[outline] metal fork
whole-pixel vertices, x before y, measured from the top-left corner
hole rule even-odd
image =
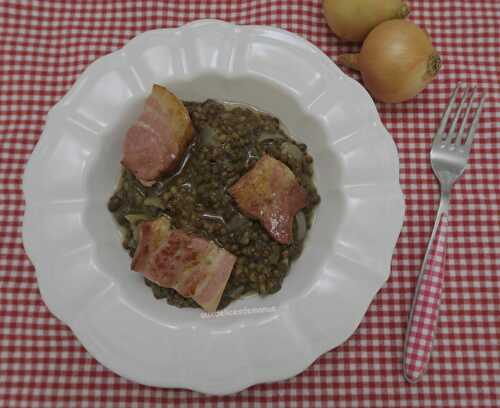
[[[453,186],[463,173],[466,167],[472,144],[478,125],[480,116],[485,100],[485,95],[481,96],[470,126],[468,118],[476,100],[476,88],[471,89],[459,83],[453,93],[432,143],[430,155],[432,169],[440,184],[441,195],[439,207],[432,233],[421,268],[409,316],[405,339],[403,361],[403,371],[405,379],[411,383],[418,381],[426,369],[431,353],[433,336],[438,320],[438,312],[441,295],[443,289],[446,241],[450,197]],[[461,102],[455,110],[455,100],[460,98],[461,93]],[[460,126],[457,131],[459,120]]]

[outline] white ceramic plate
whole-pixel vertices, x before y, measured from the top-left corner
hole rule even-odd
[[[49,112],[46,127],[26,169],[23,187],[26,201],[23,235],[25,248],[35,267],[42,296],[52,313],[69,325],[87,350],[104,365],[123,376],[143,384],[166,387],[182,387],[215,394],[235,392],[256,383],[284,379],[305,370],[319,355],[341,344],[355,331],[373,297],[389,276],[391,256],[402,225],[404,206],[399,181],[398,157],[394,141],[382,125],[370,96],[358,83],[348,78],[316,47],[294,34],[273,27],[239,26],[206,19],[176,29],[156,30],[139,35],[123,48],[90,64],[67,95]],[[130,259],[121,246],[121,236],[105,205],[118,180],[122,141],[126,131],[139,114],[153,83],[165,84],[182,99],[202,101],[208,97],[252,104],[279,117],[295,138],[306,143],[315,159],[316,182],[322,198],[302,256],[295,262],[279,293],[263,298],[251,296],[232,303],[227,310],[236,314],[211,319],[201,318],[199,310],[174,308],[163,301],[155,300],[139,274],[130,271]],[[265,307],[268,312],[248,314],[248,309]]]

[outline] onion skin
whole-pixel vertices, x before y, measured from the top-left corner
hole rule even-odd
[[[402,102],[410,99],[423,90],[428,83],[432,81],[437,74],[441,66],[441,59],[432,45],[431,40],[426,32],[408,20],[390,20],[381,24],[371,31],[365,40],[359,54],[342,54],[338,60],[341,64],[360,71],[365,86],[374,98],[380,101],[393,103]]]
[[[397,18],[405,18],[409,13],[409,6],[401,0],[323,0],[323,12],[329,26],[336,35],[342,39],[350,41],[362,41],[373,28],[384,21]]]

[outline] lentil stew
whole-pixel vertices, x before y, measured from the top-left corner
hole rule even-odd
[[[219,304],[220,309],[242,296],[251,293],[266,295],[278,292],[293,260],[300,255],[307,232],[312,222],[314,208],[320,201],[313,179],[313,159],[307,151],[307,146],[291,139],[277,118],[248,106],[207,100],[203,102],[184,102],[189,112],[195,131],[194,140],[176,172],[159,179],[153,186],[147,187],[140,183],[130,171],[123,168],[117,189],[108,202],[108,208],[123,231],[123,245],[132,257],[137,247],[137,226],[141,221],[153,219],[165,214],[169,216],[174,227],[213,241],[236,256],[237,260]],[[307,193],[307,204],[295,218],[292,243],[285,245],[274,241],[258,221],[247,217],[240,212],[228,189],[253,167],[265,153],[287,164]],[[145,278],[155,298],[165,298],[168,303],[180,307],[199,307],[193,300],[183,297],[173,289],[161,287]]]

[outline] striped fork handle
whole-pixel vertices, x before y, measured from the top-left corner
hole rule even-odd
[[[403,371],[405,379],[411,383],[418,381],[425,371],[431,354],[433,337],[437,325],[441,295],[443,288],[447,229],[448,225],[448,214],[447,209],[441,208],[436,221],[431,239],[429,243],[417,284],[409,319],[405,341],[403,363]]]

